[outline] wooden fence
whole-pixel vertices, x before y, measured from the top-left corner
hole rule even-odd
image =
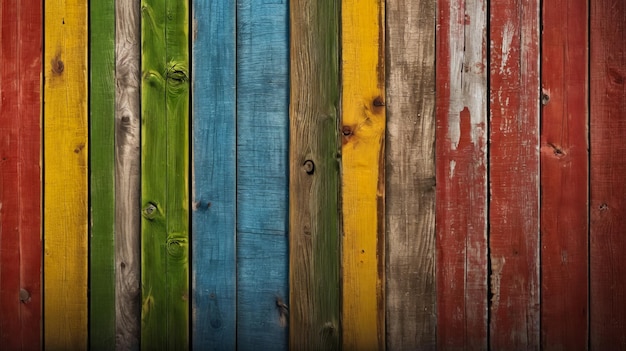
[[[626,142],[626,3],[616,0],[342,0],[43,0],[0,0],[0,349],[5,350],[161,349],[232,350],[528,350],[626,350]]]

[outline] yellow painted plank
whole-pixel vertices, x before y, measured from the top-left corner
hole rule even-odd
[[[342,151],[343,245],[343,308],[342,313],[344,350],[384,350],[384,138],[385,133],[384,50],[384,0],[343,0],[342,5]]]
[[[51,350],[82,350],[87,348],[87,203],[87,145],[87,2],[82,0],[46,0],[45,5],[44,130],[44,280],[45,291],[44,312],[44,348]]]

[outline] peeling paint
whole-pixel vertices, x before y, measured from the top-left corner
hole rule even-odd
[[[508,72],[506,67],[511,50],[511,45],[515,29],[511,22],[507,22],[503,30],[502,46],[501,50],[502,58],[500,70],[500,74],[510,73],[509,69]]]
[[[456,163],[456,161],[452,160],[451,159],[450,164],[449,179],[453,179],[455,171]]]
[[[492,271],[490,279],[490,284],[492,297],[491,300],[492,306],[492,310],[495,311],[498,309],[500,300],[500,287],[502,272],[505,261],[505,257],[493,257],[491,261],[491,267]]]

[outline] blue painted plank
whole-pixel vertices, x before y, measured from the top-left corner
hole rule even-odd
[[[193,228],[192,272],[193,304],[193,348],[200,350],[234,350],[236,343],[236,271],[235,251],[236,163],[235,48],[235,2],[228,0],[193,1],[193,68],[192,72],[193,92],[193,210],[192,214]]]
[[[288,345],[288,318],[286,306],[288,302],[288,85],[289,52],[288,31],[288,0],[238,0],[237,18],[237,225],[237,291],[237,344],[239,350],[286,350]]]

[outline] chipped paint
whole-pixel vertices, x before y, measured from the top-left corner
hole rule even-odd
[[[498,309],[500,301],[500,286],[503,268],[505,261],[505,257],[492,257],[491,262],[491,266],[492,272],[490,278],[490,287],[492,296],[491,298],[492,310],[495,311]]]
[[[452,179],[454,178],[455,169],[456,165],[456,161],[452,160],[451,159],[450,164],[449,178]]]

